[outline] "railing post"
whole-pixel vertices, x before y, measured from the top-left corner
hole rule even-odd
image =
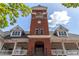
[[[76,43],[78,50],[79,50],[78,42],[76,42]],[[76,53],[79,55],[79,51]]]
[[[16,48],[17,42],[15,42],[14,47],[12,53],[12,55],[14,55]]]
[[[5,43],[1,43],[0,46],[0,52],[2,55],[2,51],[1,51],[4,44]]]
[[[62,42],[63,51],[64,53],[62,54],[66,55],[66,51],[63,40]]]
[[[0,50],[1,50],[4,44],[5,43],[1,43],[0,46]]]

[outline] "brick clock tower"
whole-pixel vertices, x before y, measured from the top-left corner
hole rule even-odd
[[[30,28],[30,35],[28,35],[29,40],[28,45],[28,55],[32,55],[30,56],[35,55],[39,55],[37,56],[45,55],[43,56],[47,55],[47,56],[51,55],[51,49],[50,38],[48,24],[47,11],[47,7],[46,7],[39,5],[32,8],[32,18]]]

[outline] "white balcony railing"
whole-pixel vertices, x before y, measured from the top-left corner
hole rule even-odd
[[[11,54],[14,55],[27,55],[27,50],[16,50]]]
[[[68,50],[62,51],[64,50],[55,49],[57,50],[53,50],[51,51],[52,55],[57,55],[55,56],[62,55],[79,55],[79,50]]]
[[[11,55],[12,54],[12,50],[0,50],[0,55]]]
[[[14,50],[14,53],[13,50],[0,50],[0,55],[27,55],[27,50],[19,50],[21,51],[17,50]]]
[[[54,49],[56,50],[51,50],[51,54],[54,55],[58,56],[59,55],[79,55],[79,50],[66,50],[65,54],[64,51],[59,49]],[[23,55],[27,55],[27,50],[14,50],[14,52],[12,53],[13,50],[0,50],[0,55],[21,55],[19,56]]]
[[[66,50],[66,55],[79,55],[79,50]]]
[[[58,55],[56,56],[60,55],[64,55],[64,51],[60,49],[55,49],[57,50],[53,50],[51,51],[52,55]]]

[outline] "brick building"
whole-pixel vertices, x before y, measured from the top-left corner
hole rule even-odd
[[[49,31],[48,24],[47,11],[47,7],[41,6],[39,5],[32,8],[31,20],[30,29],[30,31],[29,32],[25,31],[19,26],[18,25],[9,31],[3,32],[4,31],[0,31],[0,55],[10,55],[15,56],[13,55],[25,56],[23,55],[28,56],[51,56],[56,55],[54,56],[62,55],[60,56],[75,55],[79,55],[79,35],[74,34],[70,33],[68,33],[69,30],[63,26],[61,25],[60,25],[53,31]]]

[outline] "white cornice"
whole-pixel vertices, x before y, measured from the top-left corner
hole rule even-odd
[[[29,38],[51,38],[51,35],[28,35]]]

